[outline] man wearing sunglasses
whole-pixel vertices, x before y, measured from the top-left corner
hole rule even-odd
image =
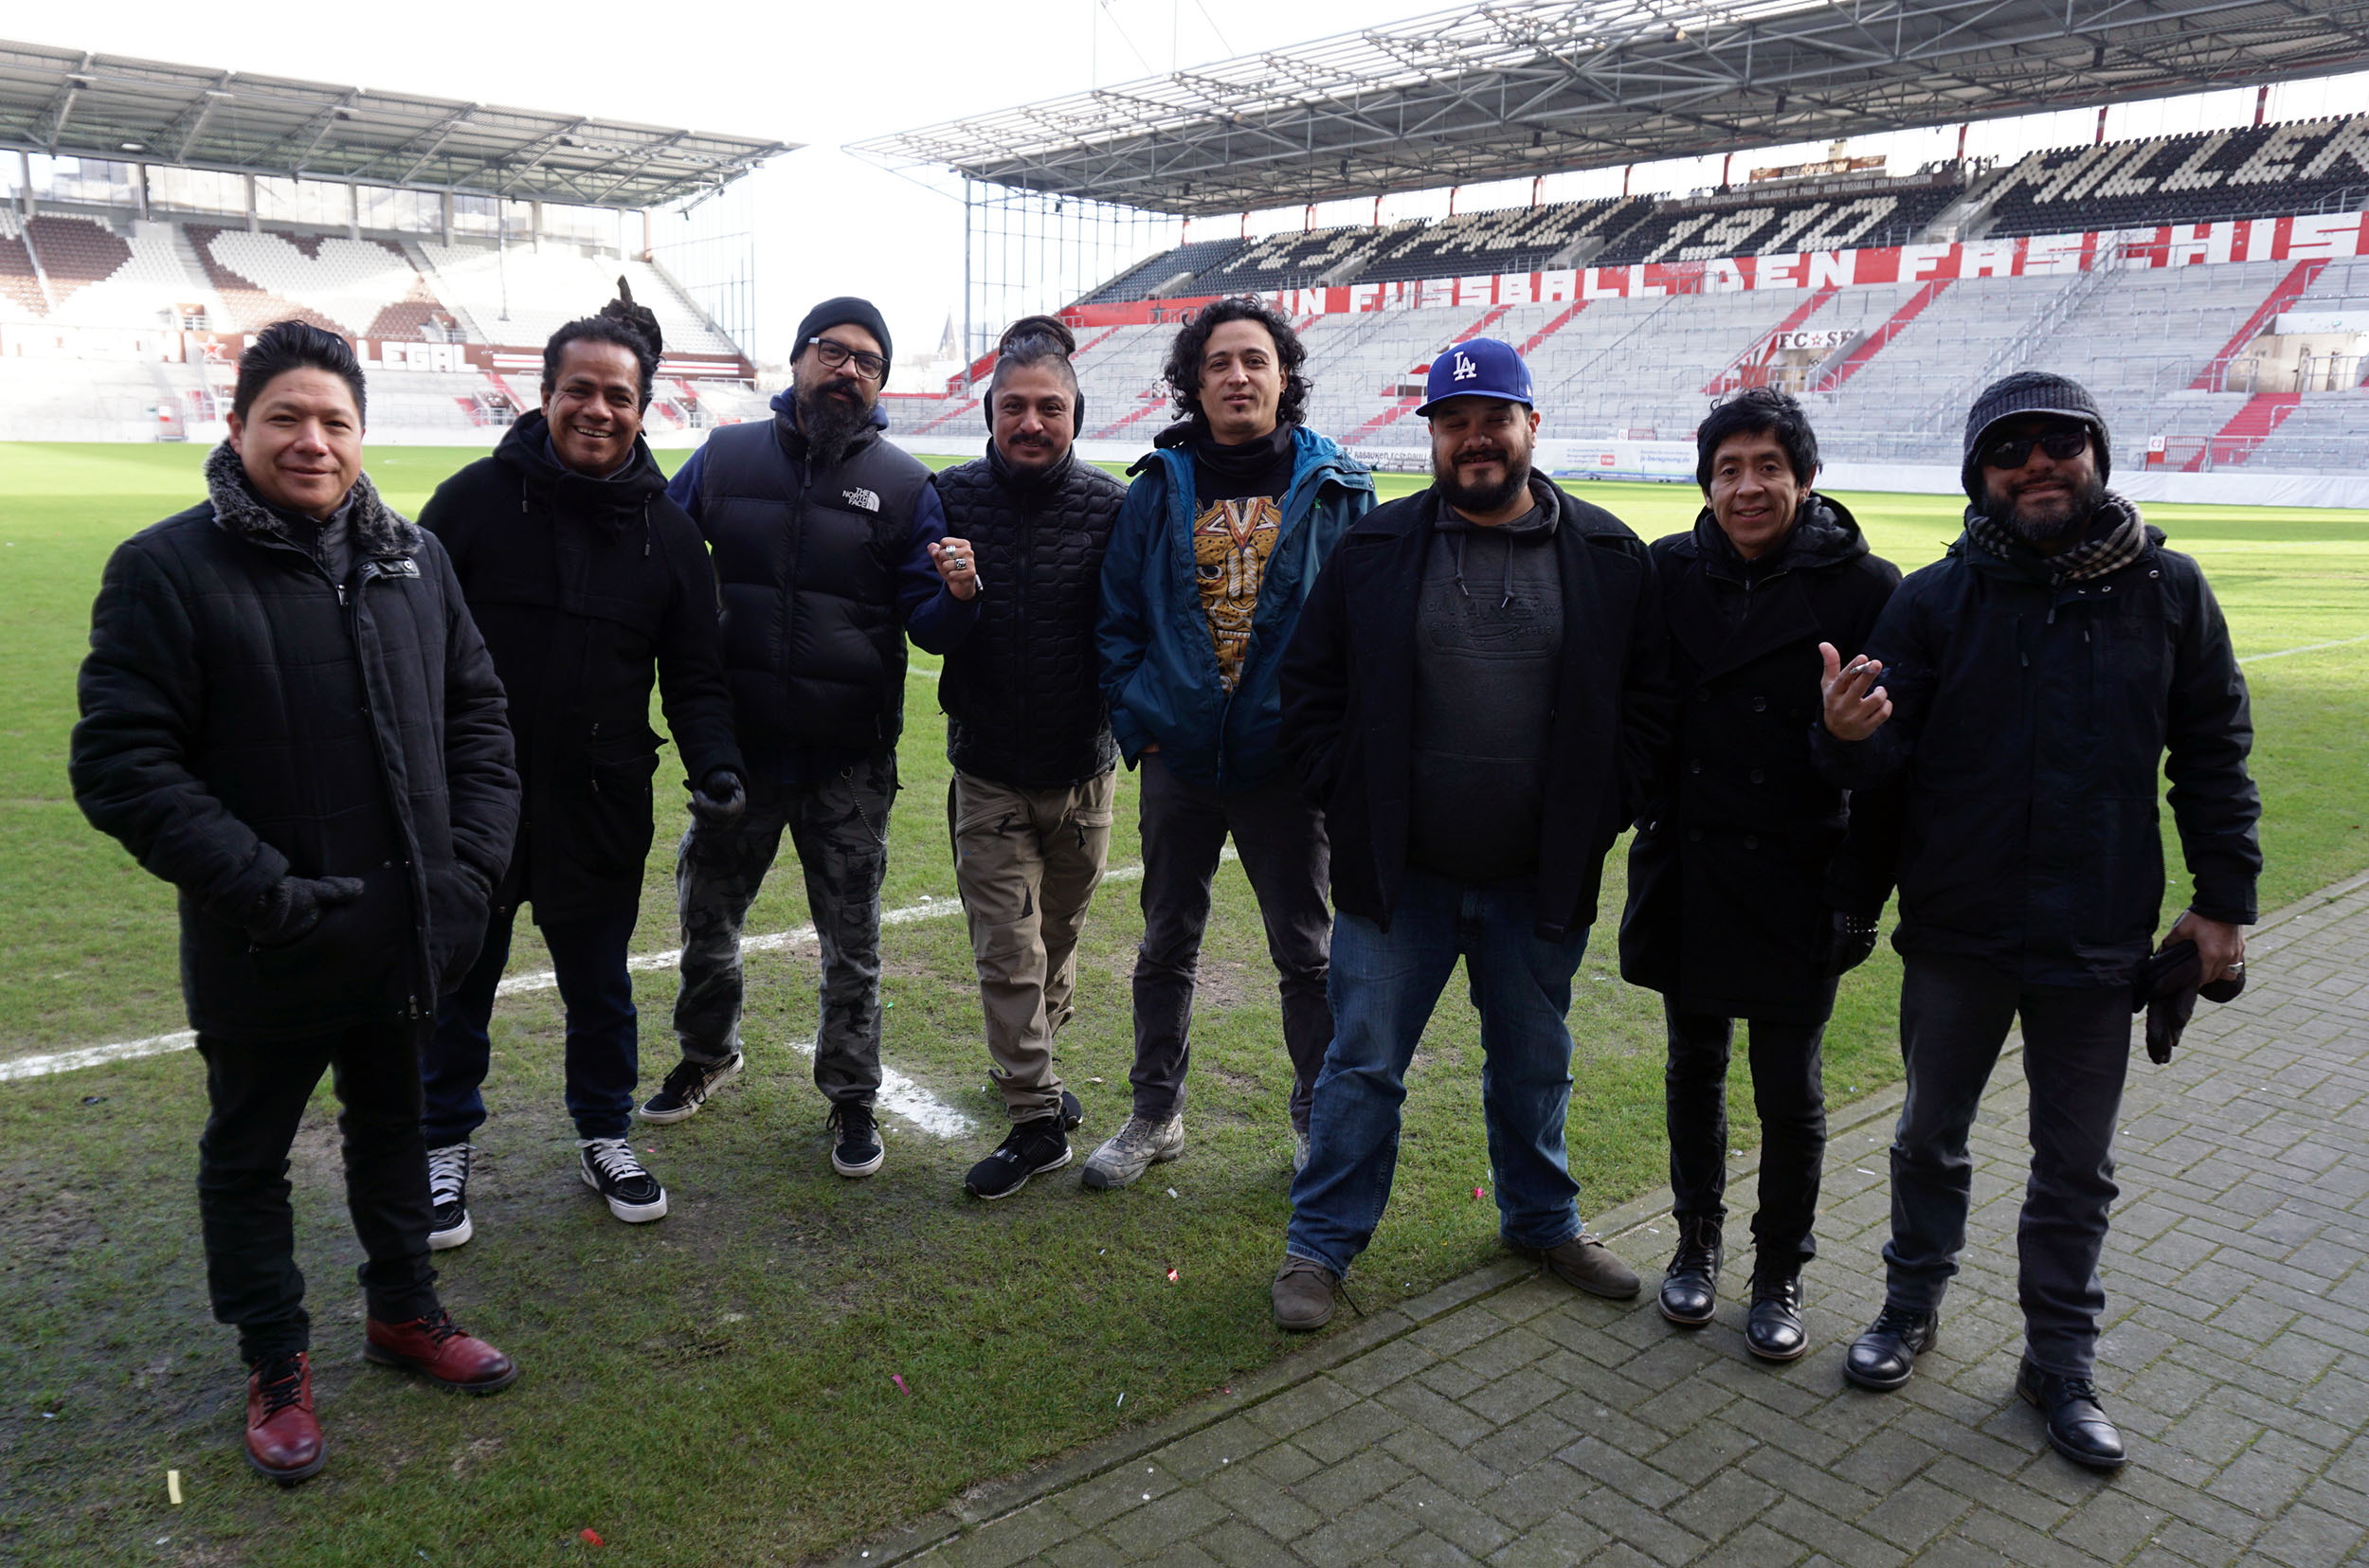
[[[737,740],[750,775],[745,811],[694,795],[693,823],[680,843],[677,876],[682,951],[675,1023],[683,1059],[640,1113],[653,1124],[683,1121],[743,1065],[741,927],[787,830],[801,864],[823,965],[813,1077],[831,1108],[832,1168],[848,1179],[871,1176],[884,1160],[873,1106],[880,1083],[879,902],[906,678],[906,636],[929,652],[945,653],[976,620],[979,580],[968,541],[946,536],[944,511],[921,462],[881,439],[887,421],[877,403],[894,351],[886,323],[870,301],[844,296],[815,306],[799,327],[791,387],[773,400],[774,421],[716,428],[666,492],[699,526],[713,550]]]
[[[2042,1412],[2050,1445],[2084,1467],[2119,1469],[2126,1451],[2090,1380],[2105,1298],[2097,1269],[2115,1187],[2111,1146],[2131,1042],[2133,982],[2152,948],[2163,891],[2157,777],[2162,769],[2195,896],[2165,938],[2194,940],[2207,982],[2239,976],[2260,864],[2248,696],[2220,611],[2198,568],[2107,487],[2111,455],[2105,421],[2085,388],[2059,375],[2021,371],[1984,390],[1966,420],[1962,477],[1970,499],[1963,534],[1941,562],[1908,576],[1849,666],[1825,644],[1823,713],[1813,745],[1831,782],[1854,789],[1904,777],[1907,822],[1898,869],[1906,1097],[1890,1153],[1892,1219],[1885,1308],[1846,1355],[1845,1377],[1864,1388],[1899,1388],[1937,1336],[1940,1305],[1962,1249],[1970,1191],[1969,1128],[2010,1025],[2021,1020],[2034,1157],[2018,1231],[2019,1295],[2028,1333],[2017,1392]]]

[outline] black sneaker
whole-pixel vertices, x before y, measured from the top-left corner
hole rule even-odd
[[[642,1223],[664,1217],[668,1211],[666,1193],[658,1181],[645,1169],[623,1137],[579,1140],[581,1176],[584,1182],[604,1197],[615,1217],[629,1223]]]
[[[836,1130],[837,1136],[831,1158],[833,1169],[843,1177],[853,1179],[868,1177],[877,1171],[885,1159],[873,1107],[855,1103],[835,1104],[825,1126]]]
[[[1070,1162],[1073,1155],[1063,1129],[1057,1117],[1045,1117],[1015,1125],[1001,1145],[970,1169],[965,1179],[965,1189],[973,1196],[990,1201],[1020,1192],[1031,1176],[1061,1168]]]
[[[431,1209],[431,1228],[427,1240],[430,1250],[447,1250],[466,1244],[473,1236],[473,1225],[466,1207],[466,1194],[474,1145],[464,1142],[427,1150]]]
[[[736,1052],[723,1061],[704,1064],[684,1057],[666,1078],[660,1090],[641,1107],[638,1114],[647,1123],[664,1125],[679,1122],[696,1114],[714,1089],[739,1073],[744,1064],[743,1054]]]

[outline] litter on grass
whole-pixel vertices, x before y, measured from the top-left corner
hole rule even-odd
[[[605,1542],[602,1537],[593,1529],[588,1526],[580,1531],[579,1537],[586,1544],[596,1547],[604,1546]]]
[[[1175,1188],[1171,1187],[1166,1189],[1166,1195],[1172,1199],[1176,1199],[1180,1196]]]
[[[1177,1268],[1171,1266],[1166,1271],[1166,1278],[1169,1283],[1177,1283],[1179,1279],[1179,1271]]]
[[[1117,1399],[1114,1403],[1114,1409],[1122,1407],[1126,1397],[1123,1391],[1117,1397]]]
[[[1475,1200],[1481,1200],[1484,1197],[1484,1188],[1476,1184],[1473,1191],[1472,1198]]]
[[[892,1379],[900,1392],[910,1397],[912,1392],[900,1374],[892,1374]]]
[[[179,1506],[183,1504],[182,1490],[180,1483],[180,1472],[176,1469],[169,1469],[167,1475],[167,1488],[170,1505]]]

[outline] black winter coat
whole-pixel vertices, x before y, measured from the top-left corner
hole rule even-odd
[[[1811,493],[1779,550],[1751,563],[1737,554],[1707,508],[1692,530],[1651,546],[1678,703],[1675,730],[1630,853],[1628,900],[1620,927],[1621,974],[1631,982],[1659,991],[1691,1012],[1810,1023],[1829,1015],[1835,987],[1827,964],[1835,910],[1874,919],[1890,893],[1897,791],[1883,788],[1854,800],[1815,772],[1808,737],[1821,706],[1819,642],[1833,643],[1846,659],[1862,649],[1901,578],[1896,567],[1872,554],[1854,518],[1840,502]]]
[[[226,443],[207,462],[210,500],[134,535],[113,553],[96,603],[69,766],[76,799],[91,821],[179,892],[182,980],[190,1021],[199,1032],[257,1041],[306,1036],[397,1017],[429,1018],[437,996],[465,975],[482,940],[490,893],[511,856],[519,797],[502,691],[442,546],[381,502],[366,478],[355,482],[348,518],[353,565],[345,585],[334,584],[247,486],[239,460]],[[285,877],[356,876],[366,892],[288,946],[258,948],[246,929],[263,895]]]
[[[1893,941],[1903,954],[1947,954],[1984,961],[2032,984],[2125,986],[2152,946],[2165,885],[2158,805],[2159,769],[2170,779],[2169,798],[2201,916],[2244,924],[2254,919],[2259,798],[2246,769],[2252,733],[2247,691],[2217,604],[2193,558],[2164,549],[2153,527],[2137,560],[2099,580],[2052,586],[2040,559],[2003,560],[1962,535],[1942,560],[1908,576],[1881,617],[1866,651],[1882,661],[1893,716],[1865,742],[1843,744],[1818,728],[1814,751],[1826,777],[1854,790],[1903,775],[1908,792],[1898,873],[1901,921]]]
[[[1033,789],[1070,786],[1108,772],[1118,763],[1095,644],[1102,563],[1127,486],[1096,466],[1067,454],[1053,472],[1029,480],[1014,475],[991,442],[986,458],[934,475],[949,534],[968,539],[976,551],[981,586],[978,620],[946,658],[937,692],[948,719],[948,754],[956,769],[1012,787]]]
[[[1436,488],[1376,508],[1347,529],[1320,572],[1281,666],[1282,744],[1309,795],[1326,812],[1335,905],[1387,928],[1404,874],[1407,854],[1418,596],[1440,499]],[[1564,633],[1547,763],[1535,906],[1540,938],[1561,942],[1594,920],[1603,856],[1646,799],[1654,759],[1665,749],[1672,719],[1665,636],[1645,545],[1613,515],[1535,478],[1532,495],[1561,510],[1553,543],[1561,579]],[[1490,810],[1489,780],[1475,779],[1471,809]]]
[[[493,454],[448,478],[423,511],[420,525],[443,541],[506,692],[523,794],[519,839],[497,906],[532,900],[537,921],[569,921],[636,907],[653,831],[653,781],[662,742],[647,724],[654,676],[690,785],[718,767],[742,772],[719,650],[716,588],[704,543],[691,519],[664,495],[665,478],[642,442],[621,474],[598,480],[569,471],[550,454],[546,420],[538,410],[515,424]]]

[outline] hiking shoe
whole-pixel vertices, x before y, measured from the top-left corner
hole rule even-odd
[[[579,1140],[580,1172],[584,1183],[601,1195],[615,1217],[628,1223],[640,1223],[663,1218],[669,1211],[664,1188],[643,1166],[623,1137]]]
[[[1082,1104],[1076,1095],[1064,1089],[1060,1094],[1060,1121],[1063,1131],[1074,1130],[1081,1125],[1083,1118]]]
[[[1613,1299],[1630,1299],[1638,1293],[1641,1282],[1636,1272],[1605,1246],[1600,1237],[1585,1232],[1539,1254],[1547,1269],[1566,1283],[1588,1293]]]
[[[462,1142],[427,1150],[432,1226],[426,1241],[431,1251],[461,1247],[473,1237],[473,1225],[466,1207],[466,1191],[474,1151],[472,1144]]]
[[[260,1359],[250,1363],[244,1447],[250,1466],[267,1478],[289,1487],[318,1472],[325,1463],[325,1444],[316,1415],[309,1375],[309,1359],[304,1351]]]
[[[1020,1192],[1031,1176],[1061,1168],[1071,1162],[1072,1152],[1058,1117],[1049,1116],[1015,1125],[1004,1142],[990,1154],[971,1167],[964,1181],[965,1189],[973,1196],[990,1201]]]
[[[1119,1131],[1093,1151],[1082,1174],[1082,1185],[1098,1190],[1120,1188],[1136,1181],[1150,1164],[1177,1160],[1185,1151],[1182,1118],[1180,1114],[1157,1121],[1131,1114]]]
[[[838,1133],[830,1161],[836,1173],[850,1179],[865,1178],[880,1169],[885,1154],[878,1134],[873,1107],[855,1103],[835,1104],[825,1125]]]
[[[1288,1254],[1274,1279],[1272,1292],[1274,1321],[1279,1329],[1294,1332],[1311,1331],[1327,1324],[1335,1311],[1335,1293],[1342,1282],[1331,1271],[1313,1261]]]
[[[685,1057],[668,1075],[660,1090],[640,1108],[639,1114],[647,1124],[665,1125],[683,1121],[696,1113],[715,1088],[740,1073],[745,1060],[742,1053],[736,1052],[720,1062],[703,1063]]]

